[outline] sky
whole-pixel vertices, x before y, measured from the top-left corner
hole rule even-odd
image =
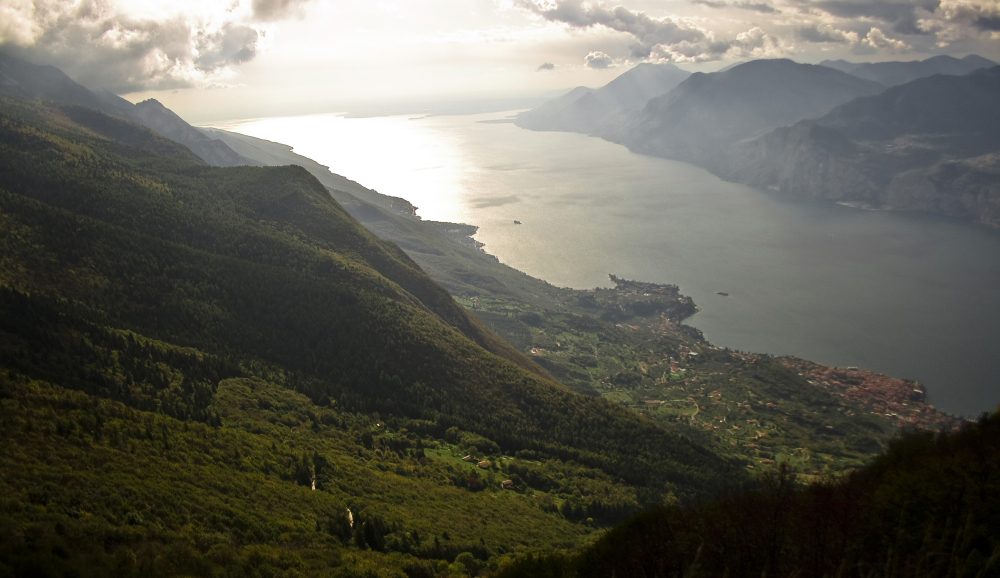
[[[854,62],[924,59],[941,53],[959,57],[974,53],[1000,62],[1000,0],[622,0],[618,2],[584,2],[569,0],[173,0],[0,0],[0,48],[37,64],[53,64],[91,89],[106,89],[136,101],[154,97],[191,122],[331,112],[486,99],[515,103],[577,86],[600,86],[639,62],[671,62],[690,71],[712,71],[735,62],[757,58],[790,58],[803,63],[842,58]]]

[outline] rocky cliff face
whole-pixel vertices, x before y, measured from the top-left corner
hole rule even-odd
[[[770,187],[788,193],[843,202],[851,202],[875,205],[878,201],[880,186],[879,179],[858,167],[859,154],[855,145],[837,132],[809,122],[801,122],[789,127],[782,127],[760,138],[742,142],[727,149],[724,153],[712,157],[707,168],[724,179],[754,186]]]
[[[972,220],[976,222],[1000,228],[1000,152],[975,158],[955,161],[945,161],[928,168],[908,171],[895,176],[883,193],[881,206],[888,209],[913,210],[927,211]]]
[[[809,122],[802,122],[790,127],[782,127],[760,138],[738,143],[711,160],[708,168],[724,179],[779,190],[784,193],[853,204],[869,208],[922,211],[965,219],[1000,228],[1000,152],[967,159],[942,160],[929,166],[896,172],[895,168],[906,163],[906,154],[892,148],[892,143],[852,142],[833,129]]]
[[[925,211],[1000,227],[1000,113],[995,104],[1000,96],[1000,66],[961,77],[938,75],[895,87],[875,96],[858,98],[837,108],[820,118],[776,129],[762,136],[737,142],[719,150],[703,164],[723,178],[756,186],[767,186],[788,193],[876,208]]]

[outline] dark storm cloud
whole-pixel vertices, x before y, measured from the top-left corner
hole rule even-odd
[[[990,17],[982,16],[977,18],[973,22],[973,26],[980,30],[987,31],[1000,31],[1000,16],[994,16]]]
[[[893,31],[903,34],[925,34],[924,30],[920,29],[917,25],[919,17],[918,8],[932,14],[940,5],[940,0],[918,0],[914,2],[897,2],[834,0],[826,0],[807,4],[833,16],[848,19],[868,19],[886,23],[891,25]]]

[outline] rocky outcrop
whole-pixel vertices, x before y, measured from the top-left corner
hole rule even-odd
[[[859,156],[856,145],[833,130],[808,122],[800,122],[795,125],[778,129],[761,138],[739,143],[710,159],[707,168],[724,179],[754,186],[767,187],[787,193],[837,201],[876,204],[882,187],[878,180],[859,168],[856,161]]]
[[[787,193],[877,208],[924,211],[1000,227],[1000,113],[995,104],[1000,96],[1000,66],[961,77],[935,76],[895,87],[875,96],[858,98],[837,108],[820,118],[776,129],[764,135],[725,147],[702,164],[725,179],[756,186],[766,186]]]
[[[955,161],[945,161],[928,168],[908,171],[894,177],[887,187],[881,200],[881,206],[890,209],[926,211],[965,219],[1000,228],[1000,152],[975,158]]]
[[[899,165],[912,165],[916,161],[907,161],[907,151],[894,150],[892,144],[850,141],[836,130],[809,122],[802,122],[790,127],[782,127],[763,137],[738,143],[712,159],[707,168],[726,180],[779,190],[783,193],[852,204],[869,208],[922,211],[964,219],[1000,228],[1000,152],[968,159],[943,160],[926,167],[895,171]],[[919,143],[911,144],[914,148],[923,149]]]

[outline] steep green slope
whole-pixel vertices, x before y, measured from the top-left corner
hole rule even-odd
[[[331,173],[328,168],[291,151],[289,146],[235,133],[214,129],[202,129],[214,138],[221,140],[243,155],[269,167],[292,164],[302,166],[326,186],[338,203],[369,230],[380,238],[389,240],[404,250],[428,275],[455,296],[495,295],[529,302],[539,307],[556,308],[562,306],[563,296],[572,293],[539,280],[498,262],[496,258],[466,243],[455,243],[453,238],[442,233],[441,228],[414,216],[414,207],[403,199],[380,194],[344,177]]]
[[[186,149],[145,129],[85,107],[4,98],[0,98],[0,423],[5,443],[0,455],[2,575],[216,575],[223,567],[233,575],[251,575],[255,568],[292,575],[354,575],[426,575],[479,568],[518,550],[578,546],[596,526],[610,524],[645,504],[703,495],[743,479],[739,471],[713,453],[613,404],[572,393],[472,318],[397,247],[374,237],[344,211],[315,179],[299,167],[207,167]],[[458,459],[467,453],[485,461],[481,468]],[[354,528],[342,513],[354,511]]]
[[[151,172],[146,178],[167,189],[163,195],[142,194],[146,181],[127,178],[110,158],[102,162],[113,178],[71,168],[58,159],[38,159],[36,147],[45,146],[44,139],[31,143],[16,128],[8,132],[12,146],[5,162],[26,167],[42,162],[33,170],[11,171],[10,191],[25,191],[48,203],[167,240],[181,239],[186,246],[265,264],[279,264],[299,270],[329,269],[333,279],[337,274],[327,262],[335,244],[340,269],[349,265],[341,259],[362,260],[373,270],[398,286],[392,289],[375,280],[364,286],[427,308],[472,339],[486,347],[541,375],[545,373],[479,326],[447,293],[427,278],[412,261],[394,245],[377,240],[327,197],[323,188],[299,168],[268,169],[236,168],[224,172],[176,163],[196,159],[188,150],[137,126],[84,107],[64,105],[56,109],[61,116],[113,141],[95,141],[113,153],[130,155]],[[272,227],[247,228],[246,223],[263,220],[282,224],[280,233]],[[86,152],[69,145],[67,154],[77,154],[76,163],[91,161]],[[172,154],[168,159],[156,155],[164,152]],[[215,196],[201,194],[207,187]],[[184,177],[172,173],[184,169]]]

